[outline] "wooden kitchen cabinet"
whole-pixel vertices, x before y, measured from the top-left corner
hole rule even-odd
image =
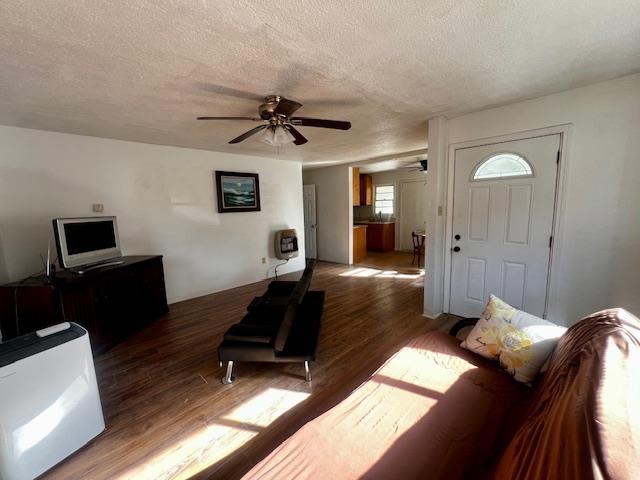
[[[359,190],[360,192],[360,205],[365,205],[369,206],[373,204],[373,187],[372,176],[367,174],[360,174]]]
[[[366,256],[367,248],[367,226],[363,225],[355,225],[353,228],[353,262],[358,263],[362,261]]]
[[[395,250],[395,223],[369,223],[367,226],[367,249],[371,251],[387,252]]]
[[[354,167],[352,172],[353,176],[353,206],[361,206],[360,199],[360,177],[359,168]]]

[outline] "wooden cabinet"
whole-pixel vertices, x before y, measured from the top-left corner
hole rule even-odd
[[[352,168],[353,180],[353,206],[361,206],[360,199],[360,177],[359,168],[354,167]]]
[[[377,251],[382,252],[393,251],[395,248],[395,223],[372,223],[367,225],[367,249],[371,251]]]
[[[367,248],[367,226],[363,225],[357,225],[353,227],[353,262],[358,263],[362,261],[366,256]]]
[[[65,321],[72,321],[81,325],[88,330],[94,354],[101,353],[164,314],[168,311],[162,260],[162,256],[122,256],[123,264],[92,270],[80,275],[65,271],[58,272],[54,280],[48,283],[43,277],[34,277],[0,287],[0,325],[5,339],[28,333]]]
[[[373,187],[372,176],[367,174],[360,174],[360,181],[359,185],[360,197],[360,205],[365,205],[369,206],[373,204]]]

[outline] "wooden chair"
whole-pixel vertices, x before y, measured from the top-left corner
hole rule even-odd
[[[425,246],[424,242],[426,237],[424,233],[419,233],[413,232],[412,233],[413,251],[412,266],[415,261],[417,255],[418,266],[420,266],[421,257],[424,256],[424,252]]]

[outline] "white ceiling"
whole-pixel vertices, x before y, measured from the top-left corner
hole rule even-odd
[[[426,148],[427,119],[437,113],[450,115],[529,98],[640,71],[640,2],[636,0],[566,0],[528,1],[470,0],[350,1],[326,0],[290,1],[278,0],[120,1],[17,0],[0,2],[0,123],[4,124],[146,142],[303,160],[308,164],[326,161],[352,161]],[[347,132],[301,127],[310,144],[285,147],[279,152],[253,138],[237,146],[225,143],[256,124],[194,121],[197,115],[255,115],[260,97],[273,92],[304,103],[299,115],[352,121],[353,129]]]

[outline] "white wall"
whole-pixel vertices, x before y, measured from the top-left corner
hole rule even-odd
[[[551,319],[570,324],[587,314],[603,308],[621,306],[640,316],[640,133],[640,75],[633,75],[528,101],[453,118],[448,123],[448,144],[456,143],[563,124],[572,124],[571,143],[568,147],[568,167],[564,193],[565,205],[558,259],[560,275],[555,294],[556,302],[549,309]],[[430,148],[430,174],[434,154]],[[438,204],[436,199],[431,208]]]
[[[295,228],[299,234],[300,256],[279,269],[279,273],[304,269],[304,239],[301,172],[301,165],[296,162],[181,148],[160,146],[0,126],[0,281],[16,280],[42,269],[39,254],[46,252],[48,240],[52,233],[51,219],[57,217],[92,216],[92,203],[104,203],[104,215],[117,215],[123,254],[163,254],[168,300],[173,302],[257,281],[273,274],[274,257],[273,231],[285,228]],[[251,172],[260,174],[261,212],[218,214],[213,177],[214,170]],[[261,264],[262,257],[267,257],[267,264]]]
[[[303,184],[316,184],[316,193],[317,247],[318,259],[333,262],[348,264],[352,263],[352,221],[353,217],[352,206],[352,169],[347,166],[342,165],[330,167],[303,170]]]

